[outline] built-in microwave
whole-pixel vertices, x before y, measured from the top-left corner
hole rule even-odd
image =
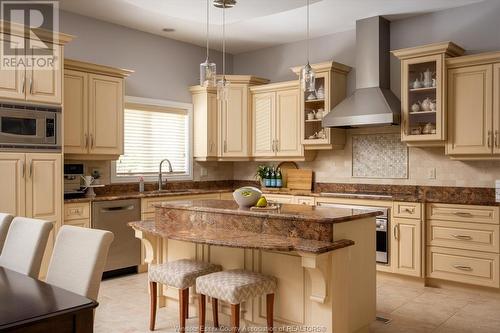
[[[0,149],[32,149],[61,150],[61,108],[52,108],[24,105],[0,104]]]

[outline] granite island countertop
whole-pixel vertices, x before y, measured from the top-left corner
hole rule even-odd
[[[156,208],[165,209],[173,209],[200,212],[226,214],[247,217],[252,217],[272,219],[285,219],[289,221],[304,221],[314,223],[324,223],[328,224],[344,222],[362,218],[374,217],[383,213],[375,209],[371,210],[366,209],[362,210],[358,209],[334,208],[315,206],[292,204],[277,204],[277,210],[253,210],[247,207],[239,207],[235,201],[231,200],[180,200],[178,201],[161,202],[154,205]]]
[[[194,227],[175,227],[164,224],[159,224],[154,221],[140,221],[128,223],[132,228],[160,237],[175,240],[203,244],[238,248],[257,249],[276,251],[295,251],[318,254],[329,252],[354,245],[353,241],[344,239],[331,242],[313,240],[269,234],[237,230],[238,229],[230,230],[226,229],[218,230],[210,228]]]
[[[180,200],[160,203],[155,205],[155,220],[134,222],[128,223],[132,228],[150,234],[169,239],[205,244],[231,247],[285,251],[295,251],[319,254],[354,245],[354,241],[343,239],[334,239],[334,224],[352,222],[374,218],[382,212],[374,210],[357,210],[288,204],[279,205],[279,209],[275,211],[255,211],[248,208],[240,208],[234,201],[226,200]]]

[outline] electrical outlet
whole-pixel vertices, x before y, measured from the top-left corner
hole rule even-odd
[[[496,180],[495,185],[496,201],[496,202],[500,202],[500,180]]]
[[[428,171],[428,179],[436,179],[436,168],[429,168]]]
[[[206,177],[208,176],[208,172],[207,168],[203,167],[201,167],[200,172],[200,177]]]

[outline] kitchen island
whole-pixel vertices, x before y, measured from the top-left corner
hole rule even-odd
[[[142,240],[146,251],[146,261],[149,265],[184,258],[190,258],[220,264],[226,269],[240,268],[272,275],[278,278],[275,307],[275,326],[293,326],[292,330],[299,330],[323,332],[368,332],[368,326],[375,318],[376,279],[375,274],[375,218],[377,211],[330,208],[301,205],[281,205],[275,210],[258,211],[238,207],[235,202],[228,200],[190,200],[184,201],[163,202],[156,205],[154,221],[131,222],[130,226],[135,229],[136,237]],[[265,300],[257,298],[242,305],[242,322],[248,326],[265,326]],[[177,292],[168,288],[160,289],[158,295],[161,306],[177,300]],[[223,321],[229,313],[229,307],[223,303],[219,310]],[[190,304],[195,311],[195,294],[191,293]]]

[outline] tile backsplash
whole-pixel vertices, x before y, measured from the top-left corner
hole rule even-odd
[[[408,178],[408,147],[400,141],[400,134],[395,134],[378,134],[356,135],[352,135],[352,177],[357,178],[375,178],[404,179]]]
[[[345,150],[330,150],[320,151],[314,161],[298,163],[300,168],[308,168],[314,170],[316,182],[335,183],[349,183],[411,185],[440,186],[475,187],[482,187],[495,188],[495,179],[500,179],[500,161],[462,161],[452,160],[445,155],[444,147],[416,148],[412,147],[408,148],[408,178],[359,178],[353,177],[352,155],[352,138],[357,135],[374,134],[400,134],[400,128],[395,126],[390,127],[368,128],[351,129],[347,131]],[[238,180],[254,180],[255,169],[261,162],[234,162],[233,179]],[[431,170],[435,170],[435,179],[430,177]]]

